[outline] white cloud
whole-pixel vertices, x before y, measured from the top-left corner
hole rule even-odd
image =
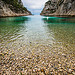
[[[33,10],[36,11],[34,10],[38,11],[38,10],[43,8],[46,1],[47,2],[49,0],[22,0],[24,6],[28,8],[30,10]],[[35,13],[36,12],[34,12],[34,13]],[[33,12],[33,11],[32,11],[32,12]]]

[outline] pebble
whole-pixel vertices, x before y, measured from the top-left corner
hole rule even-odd
[[[4,54],[2,53],[0,53],[0,56],[4,56]]]
[[[44,69],[41,69],[41,72],[45,72]]]
[[[63,72],[63,70],[61,69],[58,71]]]
[[[35,72],[35,69],[33,69],[33,72]]]
[[[39,72],[39,75],[44,75],[44,73],[43,72]]]
[[[67,71],[70,73],[72,73],[72,70],[70,69]]]
[[[49,71],[48,68],[45,72],[46,75],[49,75]]]
[[[58,70],[58,68],[56,67],[53,69]]]
[[[75,75],[75,72],[72,72],[73,75]]]
[[[5,52],[1,51],[3,52],[0,51],[0,64],[1,68],[0,72],[1,70],[0,74],[2,75],[6,75],[6,71],[9,72],[10,75],[13,75],[14,72],[14,75],[20,75],[22,74],[27,75],[25,74],[34,75],[55,75],[53,74],[58,75],[62,75],[66,74],[64,75],[68,74],[66,75],[72,74],[70,75],[75,75],[75,71],[74,66],[75,66],[74,62],[74,58],[72,56],[62,52],[61,48],[59,52],[58,53],[58,49],[56,47],[55,51],[51,51],[55,49],[54,48],[52,49],[47,49],[47,47],[43,45],[39,46],[38,44],[38,48],[31,47],[30,49],[28,44],[27,46],[28,47],[24,49],[28,51],[23,51],[23,53],[21,49],[19,52],[12,50],[14,51],[9,50],[11,51],[3,51]],[[33,56],[32,53],[31,53],[34,48],[34,54]],[[50,50],[50,52],[47,51]]]

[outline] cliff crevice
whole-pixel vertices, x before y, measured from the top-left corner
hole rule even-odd
[[[14,16],[20,16],[31,15],[31,12],[26,9],[23,5],[22,1],[20,0],[10,0],[12,1],[8,0],[0,0],[0,17]]]
[[[41,13],[41,15],[52,16],[60,16],[64,17],[69,16],[75,16],[75,0],[49,0],[49,1],[45,3],[45,6]]]

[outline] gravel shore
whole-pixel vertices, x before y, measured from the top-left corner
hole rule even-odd
[[[0,49],[0,75],[75,75],[75,54],[74,54],[75,52],[70,49],[70,48],[68,49],[67,47],[60,45],[47,45],[36,43],[35,44],[31,42],[30,41],[28,45],[22,44],[24,45],[19,44],[21,45],[11,44],[13,45],[9,44],[9,46],[1,46]],[[10,49],[9,47],[10,45]]]

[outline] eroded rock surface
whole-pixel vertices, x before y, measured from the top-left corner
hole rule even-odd
[[[49,0],[49,1],[45,3],[45,6],[41,13],[41,15],[49,15],[52,16],[50,15],[55,16],[75,16],[75,0]]]
[[[25,7],[24,8],[22,3],[21,0],[14,0],[16,1],[12,0],[13,1],[7,0],[0,0],[0,17],[13,16],[21,16],[25,15],[23,16],[27,15],[31,15],[31,13],[32,12],[28,11]]]

